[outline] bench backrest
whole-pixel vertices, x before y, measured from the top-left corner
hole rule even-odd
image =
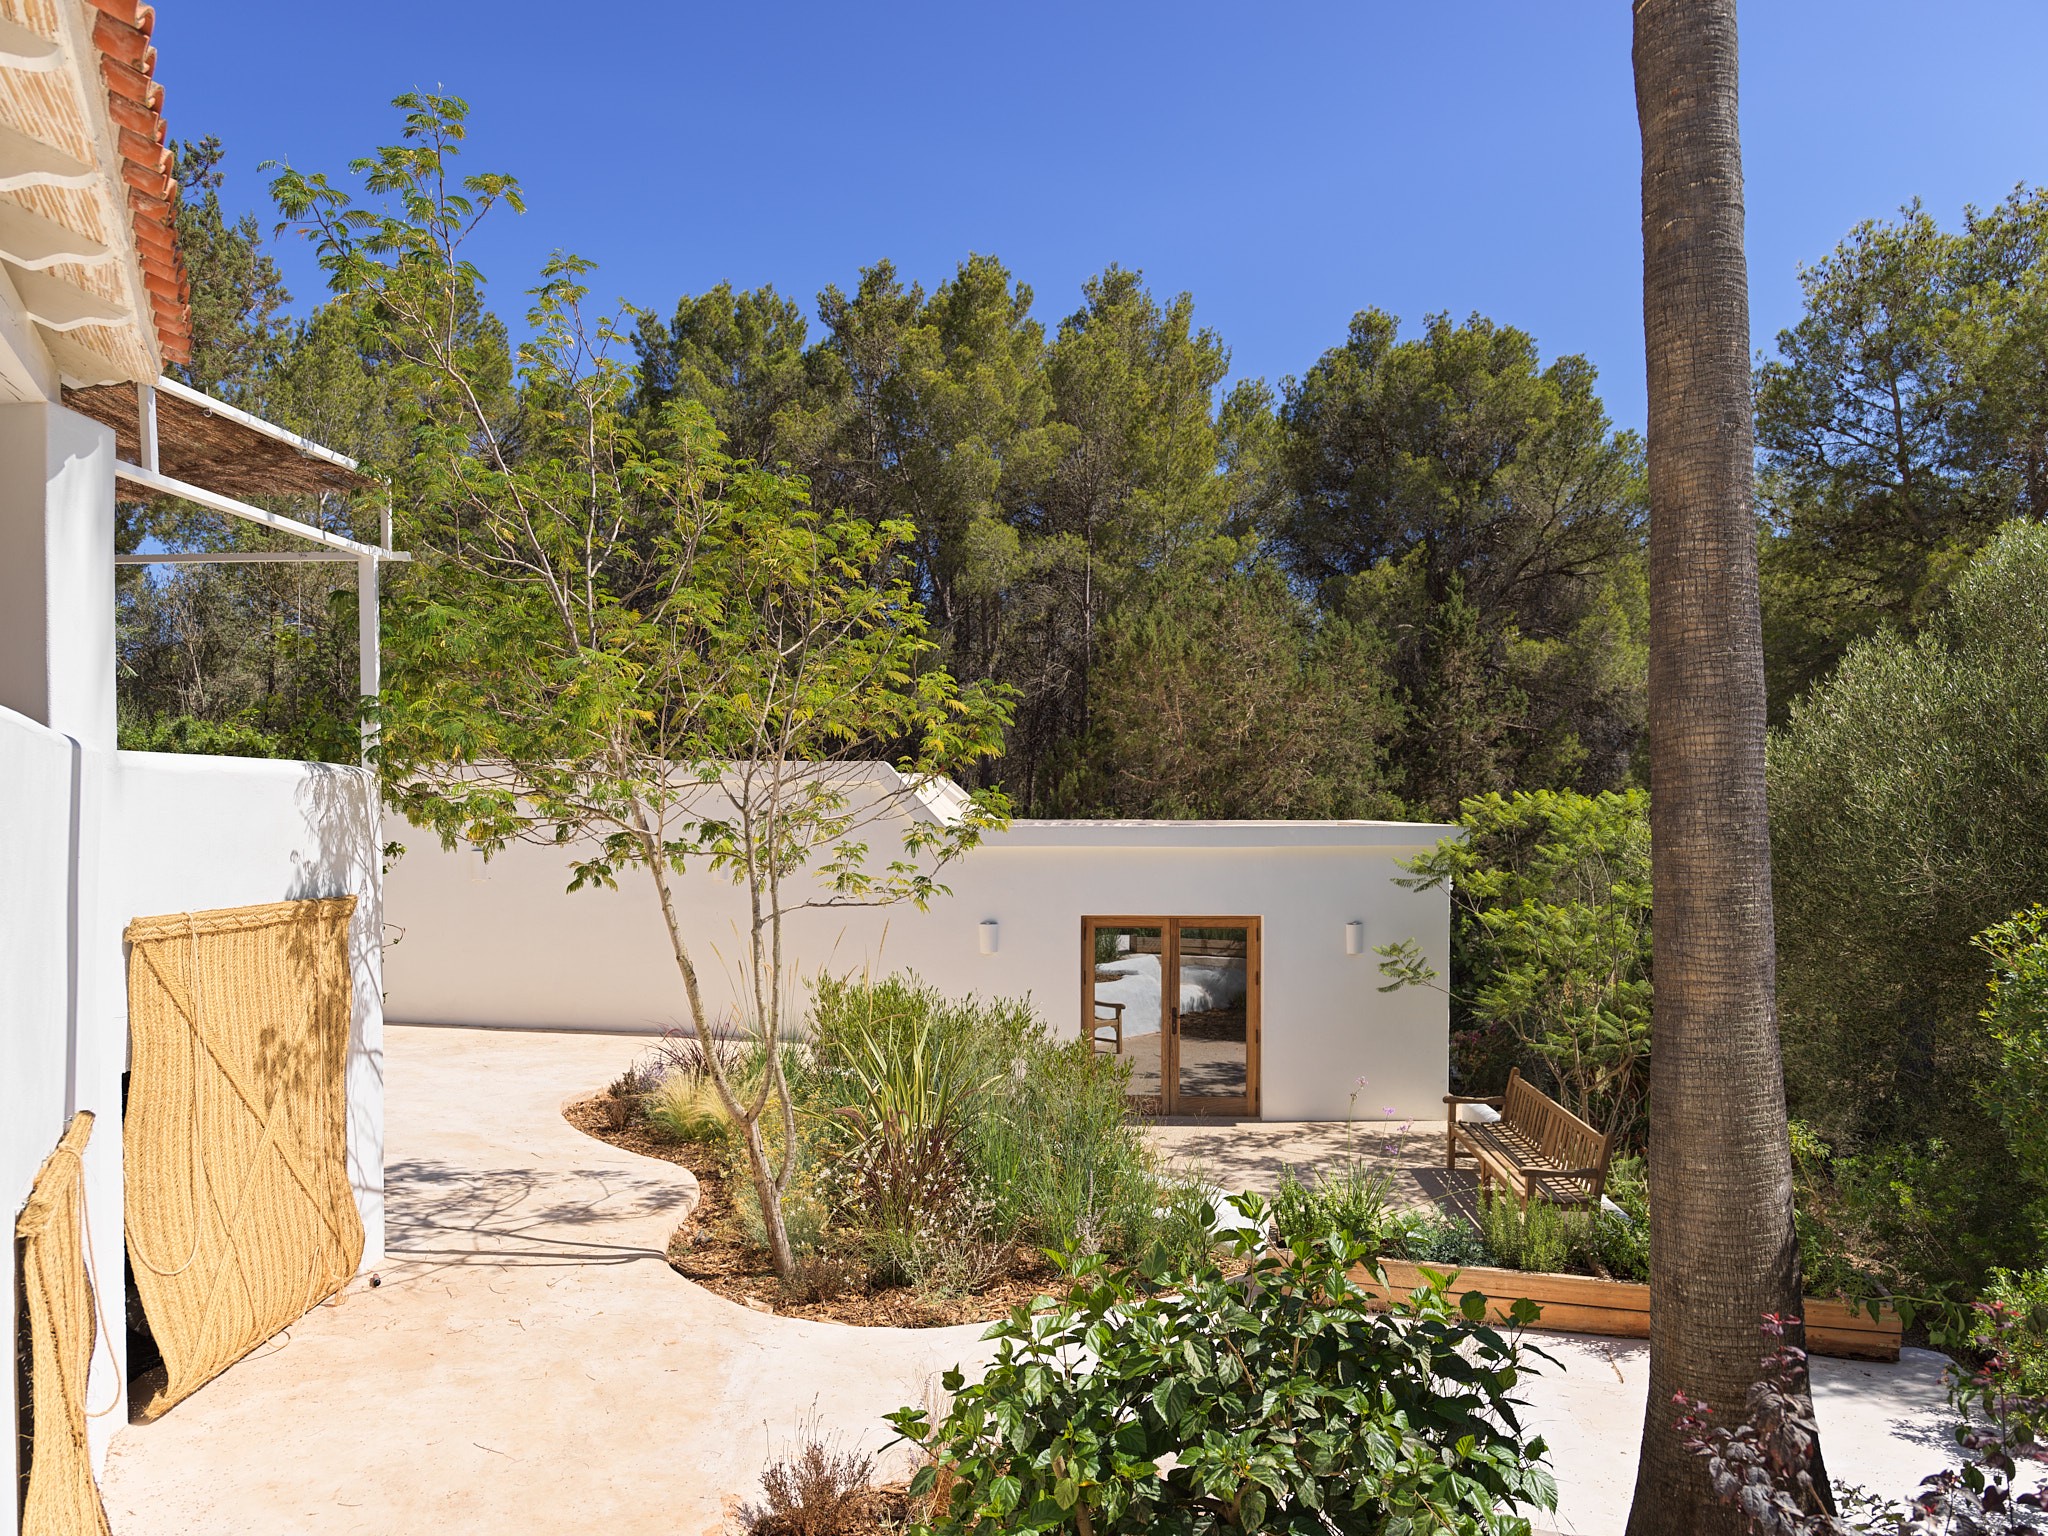
[[[1546,1160],[1563,1169],[1598,1169],[1596,1182],[1603,1182],[1609,1156],[1609,1138],[1550,1098],[1514,1069],[1505,1088],[1501,1113],[1503,1122],[1533,1142]]]

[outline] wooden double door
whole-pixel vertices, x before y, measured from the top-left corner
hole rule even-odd
[[[1133,1104],[1145,1113],[1250,1118],[1260,1113],[1261,923],[1257,916],[1099,916],[1083,918],[1081,970],[1084,1030],[1097,1052],[1116,1055],[1129,1064]]]

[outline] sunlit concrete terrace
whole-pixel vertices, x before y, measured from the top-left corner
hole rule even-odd
[[[661,1257],[669,1234],[691,1207],[695,1185],[686,1171],[584,1138],[561,1117],[561,1105],[606,1083],[645,1043],[634,1037],[389,1026],[389,1252],[375,1289],[361,1280],[153,1424],[129,1426],[116,1437],[105,1485],[118,1536],[206,1532],[388,1533],[399,1530],[714,1533],[805,1419],[874,1450],[890,1438],[881,1414],[920,1397],[937,1371],[985,1358],[977,1326],[917,1331],[854,1328],[761,1314],[722,1300],[674,1274]],[[1558,1366],[1528,1382],[1529,1415],[1550,1443],[1563,1498],[1551,1526],[1562,1533],[1619,1533],[1625,1520],[1648,1366],[1641,1343],[1552,1334],[1542,1341]],[[1896,1365],[1817,1360],[1817,1391],[1831,1469],[1839,1480],[1900,1491],[1950,1458],[1939,1355],[1909,1348]],[[1443,1143],[1429,1127],[1161,1124],[1156,1141],[1227,1186],[1269,1187],[1288,1166],[1304,1172],[1354,1154],[1389,1172],[1397,1199],[1429,1199]]]

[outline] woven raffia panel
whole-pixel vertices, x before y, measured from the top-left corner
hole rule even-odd
[[[16,1225],[30,1336],[31,1452],[30,1473],[21,1529],[26,1536],[104,1536],[110,1529],[93,1476],[87,1438],[86,1393],[97,1324],[84,1247],[82,1157],[95,1117],[79,1111],[40,1170]]]
[[[124,1148],[128,1250],[144,1310],[167,1369],[167,1382],[142,1412],[145,1418],[161,1413],[344,1286],[360,1263],[365,1238],[347,1179],[345,1065],[352,1010],[346,935],[355,900],[350,896],[140,919],[128,926],[131,1075]]]

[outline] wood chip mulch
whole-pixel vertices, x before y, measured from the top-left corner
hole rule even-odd
[[[1036,1251],[1017,1254],[1010,1271],[974,1295],[932,1296],[904,1286],[861,1286],[830,1297],[785,1297],[765,1253],[746,1244],[740,1235],[726,1168],[717,1152],[703,1144],[670,1142],[640,1124],[612,1130],[602,1098],[591,1098],[571,1104],[563,1113],[571,1126],[613,1146],[690,1169],[698,1181],[700,1197],[693,1215],[671,1237],[666,1254],[670,1266],[686,1278],[735,1303],[788,1316],[859,1326],[925,1328],[994,1321],[1039,1295],[1059,1293],[1057,1272]]]

